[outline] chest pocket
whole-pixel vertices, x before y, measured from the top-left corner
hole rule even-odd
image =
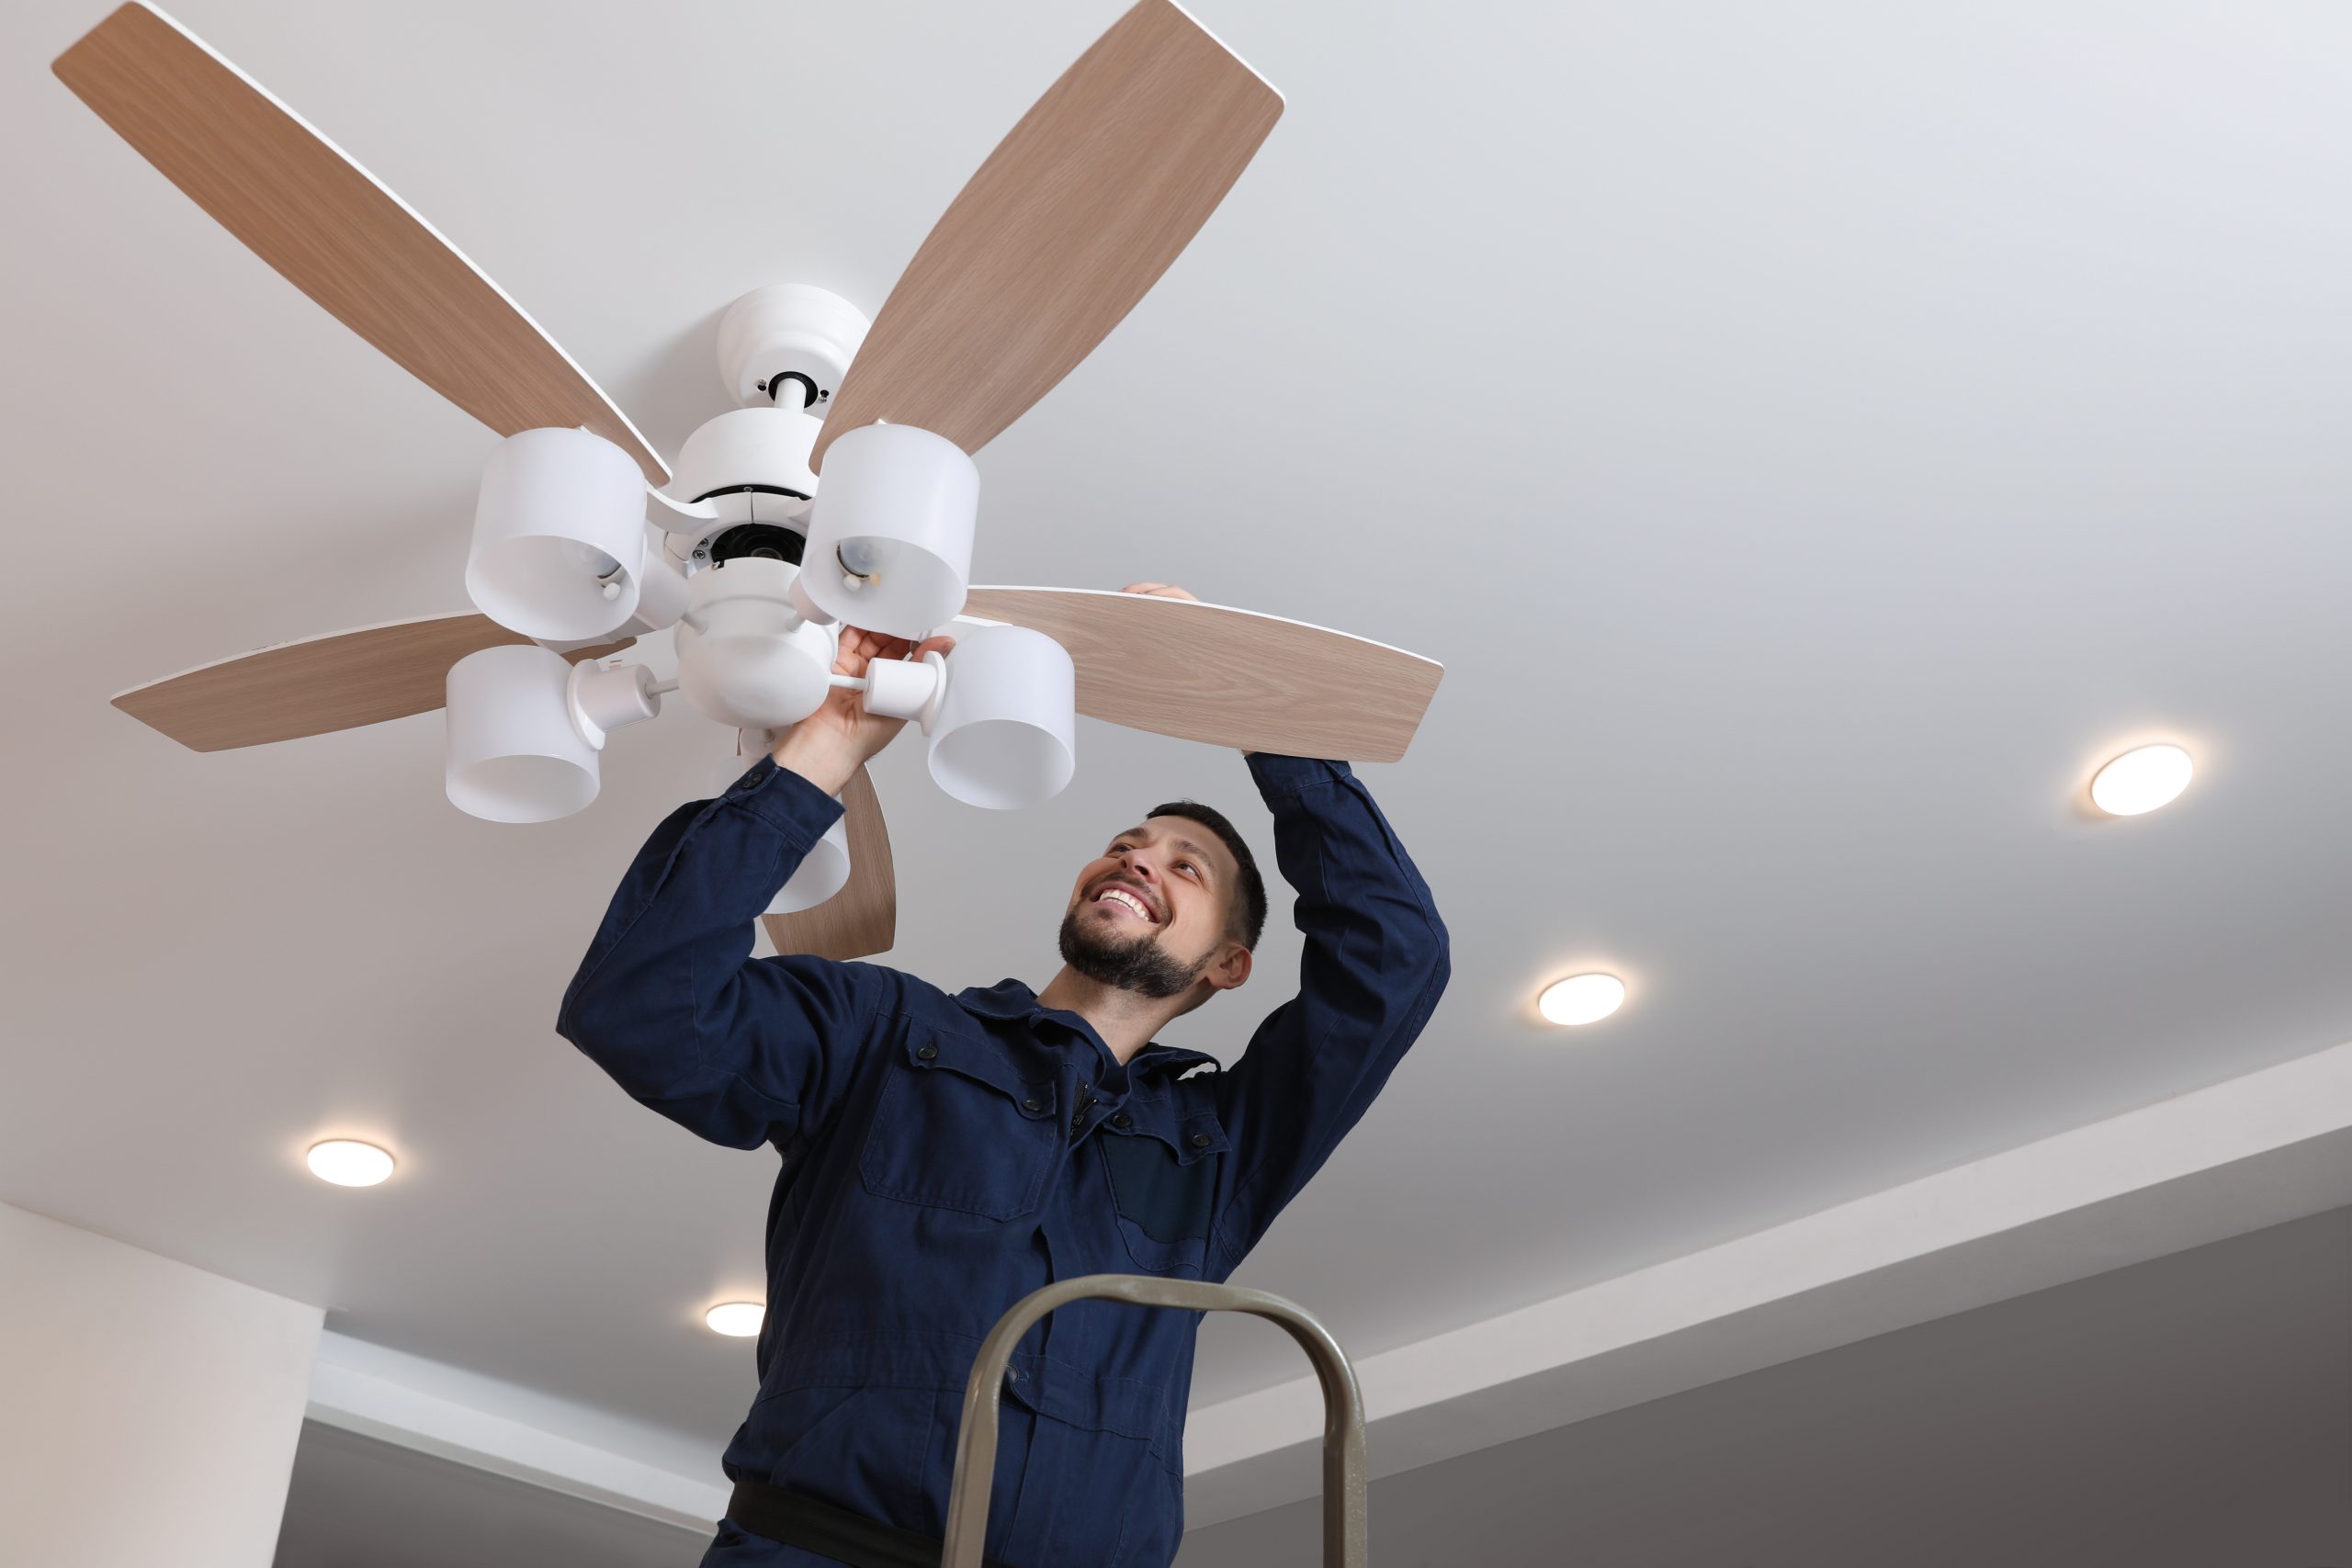
[[[1055,1083],[1051,1077],[1025,1077],[1010,1055],[993,1041],[916,1028],[886,1067],[886,1080],[861,1157],[861,1176],[867,1191],[881,1198],[1006,1221],[1037,1210],[1059,1146]]]
[[[1201,1276],[1227,1139],[1212,1111],[1148,1119],[1125,1135],[1106,1131],[1095,1139],[1108,1175],[1123,1241],[1136,1264],[1151,1272],[1194,1278]]]

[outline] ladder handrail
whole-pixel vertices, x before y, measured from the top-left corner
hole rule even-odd
[[[1079,1299],[1110,1299],[1136,1305],[1200,1312],[1238,1310],[1280,1325],[1308,1354],[1325,1394],[1323,1551],[1324,1568],[1365,1568],[1367,1534],[1365,1437],[1361,1391],[1349,1359],[1327,1328],[1303,1307],[1269,1292],[1234,1286],[1147,1276],[1098,1274],[1060,1281],[1031,1293],[1008,1311],[985,1339],[967,1381],[944,1544],[943,1568],[981,1568],[999,1435],[999,1400],[1012,1352],[1028,1330],[1050,1312]]]

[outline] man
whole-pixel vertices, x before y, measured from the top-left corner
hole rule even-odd
[[[842,690],[716,800],[687,805],[660,826],[629,870],[563,1002],[557,1027],[641,1101],[714,1142],[783,1156],[767,1218],[767,1314],[757,1344],[760,1392],[724,1460],[736,1491],[705,1568],[883,1567],[938,1561],[965,1382],[983,1336],[1015,1301],[1057,1279],[1110,1271],[1223,1280],[1358,1120],[1430,1014],[1449,974],[1447,937],[1422,879],[1346,764],[1253,753],[1248,764],[1273,817],[1277,855],[1306,942],[1299,994],[1265,1019],[1234,1066],[1151,1042],[1167,1022],[1249,979],[1267,899],[1249,847],[1218,813],[1187,802],[1159,807],[1080,870],[1060,921],[1061,968],[1039,994],[1012,979],[952,995],[894,969],[796,955],[749,958],[754,919],[842,809],[833,797],[899,728]],[[1054,1313],[1021,1343],[1007,1377],[986,1554],[1014,1568],[1166,1568],[1182,1536],[1182,1438],[1194,1350],[1194,1314],[1088,1301]],[[840,671],[922,649],[852,627],[842,636]]]

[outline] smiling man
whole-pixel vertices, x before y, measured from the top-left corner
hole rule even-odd
[[[1061,969],[1036,993],[1014,978],[952,994],[899,970],[797,955],[750,957],[754,919],[842,810],[834,797],[899,728],[842,691],[719,797],[683,807],[659,827],[628,872],[563,1002],[557,1026],[638,1100],[713,1142],[781,1156],[766,1227],[767,1312],[757,1345],[758,1393],[724,1461],[736,1489],[705,1568],[888,1567],[938,1562],[965,1381],[985,1333],[1018,1299],[1057,1280],[1107,1271],[1223,1280],[1357,1122],[1430,1017],[1449,975],[1447,936],[1422,878],[1346,763],[1250,754],[1305,945],[1297,994],[1264,1017],[1234,1063],[1153,1043],[1170,1021],[1248,981],[1267,911],[1266,890],[1246,841],[1216,810],[1184,801],[1156,807],[1080,869],[1060,919]],[[1054,1313],[1023,1340],[1008,1374],[986,1555],[1012,1568],[1166,1568],[1182,1536],[1182,1438],[1194,1355],[1193,1314],[1084,1301]],[[916,649],[852,629],[842,638],[842,672]],[[1189,598],[1181,589],[1140,583],[1127,590]]]

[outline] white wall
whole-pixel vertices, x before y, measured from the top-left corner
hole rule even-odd
[[[277,1540],[322,1316],[321,1311],[0,1203],[0,1562],[62,1568],[268,1568]]]

